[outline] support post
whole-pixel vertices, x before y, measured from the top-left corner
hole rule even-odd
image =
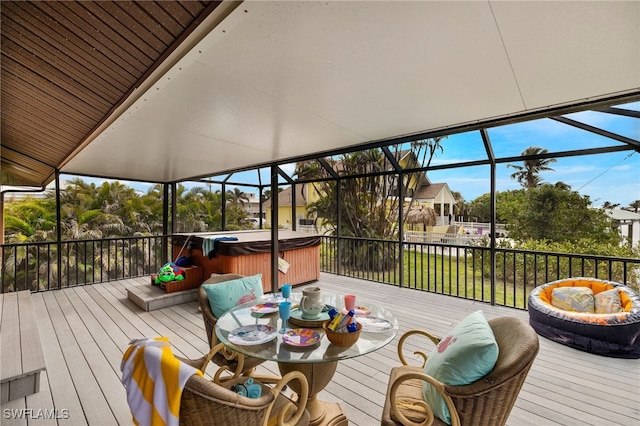
[[[177,186],[175,182],[172,182],[171,185],[171,227],[170,225],[171,235],[178,231],[177,224]]]
[[[4,244],[5,240],[5,236],[4,217],[4,206],[5,192],[0,192],[0,244]]]
[[[336,274],[341,276],[341,268],[342,246],[341,242],[342,226],[341,204],[342,196],[341,183],[340,179],[336,179],[336,194],[337,224],[337,236],[336,259]]]
[[[271,292],[277,292],[279,287],[278,265],[279,249],[278,222],[278,165],[272,165],[271,168],[271,215]]]
[[[491,220],[490,225],[490,276],[491,290],[490,301],[491,305],[495,305],[495,293],[496,261],[496,165],[495,156],[493,152],[492,147],[488,133],[486,129],[481,129],[481,134],[490,163],[490,173],[491,177],[490,202],[490,216]]]
[[[221,230],[224,231],[226,230],[226,184],[224,181],[221,185]]]
[[[292,230],[295,231],[297,230],[297,226],[296,207],[296,195],[297,187],[295,183],[292,183],[291,187],[292,189],[292,198],[291,205],[292,209],[291,216]]]
[[[163,185],[163,220],[162,230],[161,255],[161,264],[164,264],[168,262],[168,247],[169,215],[169,184],[165,183]]]
[[[60,180],[60,172],[57,168],[55,171],[55,179],[56,201],[56,231],[57,273],[58,289],[62,288],[61,284],[62,278],[62,236],[61,213]]]
[[[399,225],[398,233],[399,245],[400,249],[399,254],[399,288],[404,286],[404,224],[404,202],[405,194],[404,175],[401,170],[398,175],[398,186],[397,184],[399,198],[398,203],[398,227]]]

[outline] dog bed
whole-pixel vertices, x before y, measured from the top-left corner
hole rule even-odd
[[[589,278],[569,278],[548,283],[535,288],[530,295],[528,301],[528,310],[531,325],[539,335],[573,348],[605,356],[624,358],[640,358],[640,295],[627,286],[615,282]],[[592,296],[591,302],[589,296],[590,292]]]

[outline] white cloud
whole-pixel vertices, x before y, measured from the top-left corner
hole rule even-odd
[[[562,175],[571,175],[581,173],[589,173],[595,171],[600,171],[601,169],[595,166],[588,164],[590,165],[584,164],[586,165],[577,165],[565,166],[553,167],[555,172],[549,172],[545,175],[555,174]]]
[[[295,168],[296,164],[294,163],[289,163],[287,164],[281,165],[280,167],[287,175],[292,176],[295,171]]]
[[[619,165],[621,166],[616,166],[611,169],[613,171],[627,171],[634,170],[638,173],[638,169],[629,165]]]
[[[453,183],[457,183],[461,184],[466,183],[480,183],[488,185],[489,181],[489,177],[488,176],[484,178],[479,177],[477,178],[473,177],[455,176],[457,177],[452,177],[446,180],[446,184],[447,182],[451,188],[452,184]]]

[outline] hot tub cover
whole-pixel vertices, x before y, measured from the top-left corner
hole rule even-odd
[[[530,295],[528,301],[528,309],[531,326],[541,335],[552,340],[573,348],[601,355],[622,358],[640,358],[640,295],[627,286],[611,281],[580,277],[560,280],[548,283],[535,288]],[[615,288],[619,290],[623,308],[623,312],[607,314],[586,313],[566,311],[551,305],[549,295],[553,288],[561,286],[584,286],[592,288],[595,293]]]
[[[175,245],[183,245],[188,237],[193,244],[190,248],[202,250],[202,244],[204,239],[214,237],[228,237],[233,236],[235,240],[220,241],[217,245],[215,255],[239,256],[260,253],[269,253],[271,250],[271,230],[258,230],[256,231],[230,231],[210,233],[174,234],[173,239]],[[285,251],[311,247],[320,245],[321,235],[298,232],[287,230],[278,230],[278,251]],[[210,255],[203,250],[203,255]]]

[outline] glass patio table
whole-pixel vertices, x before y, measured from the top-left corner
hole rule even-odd
[[[282,375],[294,370],[302,372],[309,382],[309,395],[307,405],[312,425],[347,425],[347,420],[339,404],[317,400],[317,395],[331,380],[335,372],[339,361],[357,357],[378,350],[393,340],[398,331],[397,319],[391,312],[383,307],[358,299],[355,319],[363,325],[359,339],[350,347],[340,347],[333,344],[327,339],[321,324],[329,316],[325,308],[319,320],[304,320],[297,305],[303,294],[293,291],[290,299],[292,306],[291,318],[287,325],[288,334],[278,333],[283,324],[278,312],[265,313],[255,312],[266,303],[260,299],[234,307],[219,318],[216,324],[216,334],[220,341],[228,347],[247,356],[277,362]],[[254,341],[238,342],[241,326],[245,331],[248,325],[250,330],[256,327],[268,331]],[[324,305],[340,309],[344,307],[343,295],[328,294],[322,293]],[[290,338],[297,335],[300,328],[308,329],[307,334],[314,332],[313,337],[319,338],[319,342],[303,342]],[[291,389],[298,393],[295,382],[291,382]]]

